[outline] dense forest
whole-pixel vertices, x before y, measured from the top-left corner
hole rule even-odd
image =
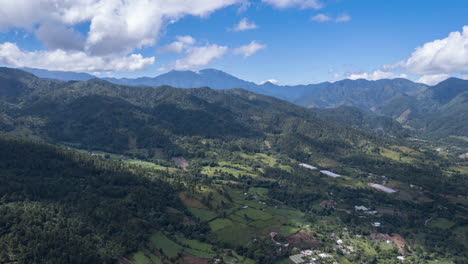
[[[161,229],[168,225],[170,220],[166,211],[167,207],[182,208],[181,204],[170,185],[160,180],[148,178],[137,171],[132,171],[117,162],[104,162],[88,156],[48,145],[39,144],[0,136],[0,170],[2,183],[0,187],[0,259],[2,263],[114,263],[116,258],[137,250],[140,245],[148,236],[148,230]]]

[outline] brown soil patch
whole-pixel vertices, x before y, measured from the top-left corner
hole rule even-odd
[[[181,214],[181,212],[177,209],[172,207],[168,207],[167,210],[168,213],[175,214]]]
[[[320,207],[325,208],[329,208],[334,207],[336,203],[332,200],[324,200],[320,202]]]
[[[189,164],[183,157],[176,157],[172,158],[172,159],[176,165],[183,169],[184,170],[186,170],[188,168]]]
[[[227,180],[226,180],[222,182],[228,184],[238,185],[241,183],[237,181]]]
[[[390,239],[397,247],[400,254],[405,254],[405,239],[400,235],[394,232],[390,238]]]
[[[204,264],[208,263],[210,259],[206,258],[201,258],[185,253],[184,253],[183,257],[180,259],[178,263],[181,264]]]
[[[387,234],[377,233],[373,233],[370,235],[371,239],[379,241],[385,241],[390,240],[397,248],[400,254],[406,254],[405,243],[405,239],[400,235],[396,233],[393,233],[391,236]]]
[[[429,203],[435,201],[433,200],[428,197],[424,195],[422,196],[421,196],[417,198],[417,202],[422,203]]]
[[[313,234],[304,230],[300,230],[300,231],[293,235],[287,238],[288,243],[293,247],[304,249],[309,248],[320,248],[322,247],[322,243],[314,238]]]
[[[204,208],[205,206],[198,200],[192,197],[189,197],[187,193],[185,192],[181,192],[180,194],[179,192],[179,197],[185,206],[197,208]]]
[[[122,257],[123,258],[119,258],[117,262],[119,264],[133,264],[129,259]]]
[[[186,216],[185,215],[182,221],[182,225],[187,226],[192,226],[196,224],[193,220]]]
[[[412,202],[413,200],[412,196],[408,193],[404,191],[400,191],[398,194],[397,199],[405,201],[409,201]]]

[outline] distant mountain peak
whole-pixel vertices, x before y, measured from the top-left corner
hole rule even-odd
[[[33,68],[24,67],[19,69],[20,70],[31,73],[38,77],[46,79],[51,79],[55,80],[68,81],[72,80],[81,81],[85,81],[97,78],[96,76],[86,73],[79,72],[61,71],[51,71],[43,69]]]

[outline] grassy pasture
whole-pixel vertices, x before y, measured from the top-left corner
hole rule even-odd
[[[173,168],[165,167],[154,163],[140,160],[127,160],[124,162],[130,165],[138,166],[144,168],[156,170],[161,170],[163,171],[168,170],[171,172],[173,172],[177,169]]]
[[[243,246],[247,244],[251,240],[255,230],[247,225],[239,223],[234,223],[234,225],[213,232],[216,240],[224,242],[234,246]]]
[[[252,208],[248,207],[250,208],[242,209],[236,212],[236,216],[237,215],[241,217],[247,216],[249,218],[247,219],[256,220],[268,220],[273,218],[274,217],[270,214],[264,211],[259,210]]]
[[[153,247],[160,249],[167,256],[173,258],[173,257],[177,257],[178,253],[182,251],[183,247],[178,244],[167,237],[163,234],[163,233],[159,232],[154,234],[150,237],[150,241]]]
[[[212,230],[212,231],[216,231],[233,225],[235,224],[229,219],[225,218],[219,218],[210,222],[209,224]]]
[[[200,218],[200,220],[204,221],[208,221],[218,216],[217,215],[217,214],[205,208],[200,208],[188,207],[188,210],[196,217]]]
[[[153,254],[143,251],[139,251],[133,255],[131,259],[132,263],[137,264],[163,264],[163,263],[160,258],[159,258]]]
[[[455,223],[445,218],[437,218],[429,222],[429,226],[432,228],[449,229],[455,225]]]
[[[150,258],[149,260],[145,255],[143,251],[139,251],[133,255],[131,259],[134,264],[151,264]]]

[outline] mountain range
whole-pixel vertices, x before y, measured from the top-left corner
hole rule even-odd
[[[223,90],[241,88],[259,94],[267,95],[282,99],[307,108],[333,108],[343,106],[354,106],[364,111],[393,118],[410,129],[421,131],[426,135],[435,137],[468,136],[468,108],[466,101],[468,94],[468,81],[454,78],[448,79],[434,86],[430,86],[400,78],[371,81],[362,79],[354,80],[347,79],[331,83],[327,82],[316,84],[285,86],[276,85],[270,82],[259,84],[242,80],[219,70],[211,69],[206,69],[197,72],[191,71],[173,71],[154,77],[145,77],[133,79],[123,78],[101,78],[111,83],[130,86],[143,86],[156,87],[165,85],[178,88],[194,88],[207,87]],[[41,78],[63,80],[90,80],[97,77],[84,73],[58,72],[25,68],[24,70],[32,73]]]

